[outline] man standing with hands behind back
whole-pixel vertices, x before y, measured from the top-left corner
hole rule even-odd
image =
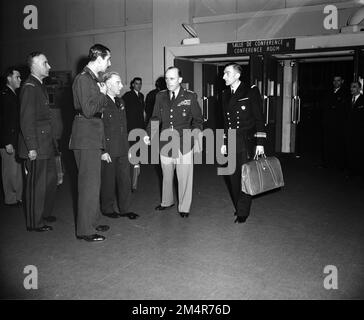
[[[252,148],[256,143],[255,155],[259,155],[264,154],[264,148],[263,144],[266,139],[266,134],[264,128],[264,120],[261,95],[258,88],[254,85],[250,86],[240,81],[242,70],[241,66],[235,63],[231,63],[225,66],[223,78],[228,88],[224,90],[222,98],[224,117],[224,130],[236,130],[236,171],[229,176],[229,179],[231,184],[232,198],[236,212],[236,216],[235,223],[244,223],[249,215],[252,200],[251,196],[242,192],[241,183],[241,168],[244,163],[248,162],[252,154]],[[229,152],[228,147],[225,143],[221,148],[222,155]]]
[[[51,222],[56,219],[50,216],[54,206],[57,182],[56,164],[55,159],[56,143],[54,134],[52,127],[49,99],[43,80],[49,75],[50,66],[46,57],[43,53],[38,52],[34,52],[29,55],[27,60],[31,73],[29,77],[25,82],[20,94],[20,126],[21,132],[19,136],[19,156],[26,160],[25,166],[27,171],[26,184],[26,216],[27,230],[40,232],[52,230],[52,227],[44,224],[45,221]]]
[[[82,72],[76,76],[72,87],[73,91],[74,106],[76,110],[76,115],[74,119],[70,141],[70,147],[73,151],[78,169],[78,206],[76,232],[76,238],[91,242],[106,240],[104,236],[96,234],[94,230],[102,232],[109,230],[109,226],[103,225],[98,225],[98,221],[101,217],[100,206],[101,164],[101,157],[102,151],[105,147],[105,143],[104,128],[102,119],[102,113],[107,103],[106,88],[105,84],[101,84],[98,77],[100,72],[105,72],[107,68],[112,65],[110,61],[111,57],[110,50],[101,44],[96,44],[89,49],[89,62]]]

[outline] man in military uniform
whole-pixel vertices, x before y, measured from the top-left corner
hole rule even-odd
[[[19,137],[19,157],[27,159],[25,164],[27,172],[26,183],[26,221],[28,230],[41,232],[52,230],[51,226],[45,225],[45,221],[52,222],[55,218],[50,216],[54,206],[57,182],[57,178],[55,156],[56,148],[54,132],[52,128],[51,115],[49,105],[49,99],[43,79],[49,75],[50,66],[45,55],[39,52],[33,52],[28,57],[28,62],[31,72],[30,76],[25,82],[20,94],[20,127],[21,131]]]
[[[104,236],[96,234],[93,230],[104,232],[110,228],[105,225],[98,225],[101,216],[100,207],[101,161],[101,157],[102,151],[105,147],[104,127],[102,119],[102,113],[108,102],[106,94],[106,87],[104,83],[100,83],[98,77],[100,72],[105,72],[107,68],[111,65],[110,61],[111,57],[110,50],[101,44],[96,44],[89,49],[89,62],[82,72],[76,76],[72,88],[73,92],[74,106],[76,110],[76,114],[73,123],[70,141],[70,147],[73,151],[78,169],[78,207],[76,229],[76,234],[77,238],[92,242],[105,240]]]
[[[162,196],[162,203],[155,208],[157,210],[164,210],[174,205],[173,186],[174,171],[176,168],[178,181],[178,199],[179,197],[178,211],[181,217],[188,217],[192,200],[193,172],[193,151],[194,143],[196,144],[195,148],[201,150],[201,140],[196,138],[197,142],[187,143],[183,139],[183,129],[192,129],[202,130],[202,126],[203,120],[200,106],[197,101],[197,96],[193,91],[186,90],[181,87],[182,78],[179,69],[175,67],[171,67],[166,70],[165,77],[168,90],[160,91],[157,95],[152,117],[147,127],[147,132],[149,136],[144,137],[144,142],[150,144],[151,128],[152,121],[157,121],[160,125],[163,136],[167,132],[172,138],[174,135],[179,143],[179,147],[176,152],[169,153],[162,148],[168,143],[161,139],[160,144],[161,153],[160,154],[163,175]]]
[[[103,112],[103,117],[106,145],[102,155],[101,182],[101,210],[104,215],[112,218],[127,217],[130,219],[136,219],[138,215],[129,211],[131,197],[129,161],[128,156],[129,148],[125,107],[123,100],[116,98],[120,93],[123,86],[119,74],[115,72],[108,72],[103,76],[103,80],[107,88],[107,104]],[[115,207],[118,207],[118,212],[113,211]],[[115,204],[115,195],[117,200]]]
[[[0,93],[0,119],[1,123],[0,128],[0,150],[2,161],[2,180],[5,199],[5,204],[15,206],[20,205],[22,201],[23,182],[21,165],[16,158],[16,150],[18,149],[19,119],[19,103],[16,91],[20,86],[21,82],[20,72],[14,67],[9,67],[6,71],[5,75],[6,81],[6,86]]]
[[[345,155],[346,145],[345,136],[340,129],[346,121],[348,114],[350,102],[350,95],[344,87],[344,79],[340,76],[334,76],[333,81],[333,89],[328,92],[323,103],[322,125],[323,131],[323,156],[322,163],[323,167],[327,167],[334,164],[338,168],[343,169],[345,165]]]
[[[242,73],[242,69],[239,64],[231,63],[225,66],[223,78],[228,87],[223,93],[222,100],[224,116],[224,130],[236,130],[236,169],[234,173],[229,176],[231,187],[232,198],[236,212],[236,216],[235,223],[244,223],[249,215],[252,200],[251,196],[242,192],[241,183],[241,169],[243,164],[249,161],[252,157],[254,145],[256,144],[255,155],[259,155],[264,154],[264,143],[266,139],[266,134],[264,128],[264,120],[261,95],[258,88],[241,82],[240,77]],[[226,154],[229,150],[228,146],[224,143],[221,148],[221,153]]]

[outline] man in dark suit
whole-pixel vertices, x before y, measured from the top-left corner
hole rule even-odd
[[[110,65],[111,54],[108,48],[100,44],[96,44],[89,49],[89,62],[82,72],[76,76],[72,88],[75,108],[77,113],[74,119],[70,141],[70,147],[73,151],[78,169],[78,206],[76,232],[76,238],[91,242],[106,240],[104,236],[96,234],[94,230],[102,232],[109,230],[109,226],[105,225],[99,225],[99,221],[101,217],[100,206],[101,162],[102,151],[105,147],[105,143],[104,128],[102,119],[102,113],[108,102],[105,84],[100,83],[98,76],[100,72],[105,72]]]
[[[5,199],[5,204],[15,206],[20,205],[22,201],[23,182],[21,165],[16,158],[16,150],[18,149],[19,121],[19,101],[15,90],[20,87],[21,79],[19,71],[14,67],[10,67],[5,71],[6,86],[0,93],[0,146],[0,150],[2,161],[2,180]]]
[[[30,76],[25,82],[20,94],[20,127],[21,131],[19,137],[19,157],[27,159],[25,164],[27,172],[26,183],[26,221],[28,230],[41,232],[52,230],[52,227],[45,225],[45,221],[53,222],[50,216],[54,206],[57,182],[56,162],[55,161],[56,143],[51,120],[48,94],[42,80],[49,75],[50,66],[45,55],[39,52],[33,52],[28,57],[28,62],[31,72]]]
[[[241,168],[243,164],[249,161],[252,157],[254,144],[256,145],[255,152],[256,156],[264,154],[264,143],[266,139],[266,134],[264,128],[264,121],[261,94],[256,86],[250,86],[240,81],[242,70],[241,66],[235,63],[231,63],[225,66],[223,78],[228,87],[223,93],[222,100],[224,116],[224,130],[236,130],[236,171],[228,177],[231,185],[231,193],[236,215],[235,223],[244,223],[249,215],[252,200],[251,196],[242,192],[241,183]],[[225,154],[229,152],[229,147],[225,142],[221,149],[221,153]]]
[[[193,151],[202,151],[202,140],[201,133],[203,120],[201,109],[198,103],[196,93],[185,89],[181,87],[182,77],[179,69],[175,67],[169,67],[165,73],[165,77],[168,90],[161,91],[157,94],[153,114],[147,127],[148,136],[144,137],[144,143],[150,144],[150,135],[153,142],[152,122],[157,122],[161,128],[162,135],[172,137],[172,144],[178,142],[177,146],[173,145],[172,150],[163,147],[167,145],[166,139],[161,139],[160,144],[160,151],[161,165],[163,174],[162,201],[155,209],[158,210],[164,210],[174,205],[173,183],[174,173],[176,169],[178,182],[178,211],[181,217],[188,217],[190,210],[192,199],[193,177]],[[198,138],[193,139],[191,144],[183,139],[183,129],[195,130],[196,128],[199,133]]]
[[[103,214],[111,218],[117,218],[122,216],[126,216],[130,219],[135,219],[139,216],[129,210],[131,196],[129,163],[128,154],[129,147],[127,129],[127,124],[124,104],[122,100],[117,98],[123,86],[119,74],[115,72],[109,72],[103,75],[103,80],[107,88],[107,103],[103,112],[103,119],[106,143],[104,151],[102,155],[101,182],[101,210]],[[117,204],[115,204],[115,192],[117,196]],[[114,207],[118,207],[119,212],[114,211]]]
[[[145,129],[145,111],[144,96],[141,92],[142,83],[142,79],[139,77],[135,77],[130,84],[130,91],[126,92],[122,97],[125,103],[126,114],[127,118],[128,133],[134,129]],[[138,176],[140,172],[140,164],[135,164],[133,167],[132,180],[133,182],[131,187],[134,192],[137,188],[137,182]],[[136,143],[138,140],[136,141],[129,141],[130,146]]]
[[[125,105],[127,120],[128,132],[136,128],[140,129],[144,129],[145,125],[144,126],[145,112],[144,95],[140,92],[142,87],[142,78],[136,77],[130,82],[130,91],[126,92],[122,97],[125,103]]]
[[[351,100],[349,112],[346,125],[347,153],[346,155],[347,159],[348,174],[360,176],[364,179],[364,171],[362,163],[363,162],[364,152],[363,144],[364,138],[364,132],[363,128],[364,124],[364,97],[361,91],[361,82],[352,82],[350,88],[352,97]]]
[[[151,117],[152,116],[155,102],[156,94],[162,90],[166,90],[166,85],[164,77],[160,77],[156,80],[155,85],[155,89],[151,90],[147,95],[145,101],[146,124],[148,124]]]
[[[343,135],[341,130],[338,130],[346,121],[348,114],[348,110],[350,98],[349,92],[344,87],[344,79],[340,76],[334,76],[333,81],[333,89],[328,92],[323,103],[322,125],[323,133],[323,167],[334,166],[343,169],[345,165],[345,154],[346,146],[345,135]]]

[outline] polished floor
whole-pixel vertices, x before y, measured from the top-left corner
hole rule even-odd
[[[141,215],[137,221],[124,218],[103,220],[112,227],[106,234],[106,241],[99,243],[90,243],[75,239],[72,195],[69,175],[59,188],[56,202],[54,231],[41,233],[26,232],[22,209],[0,206],[0,253],[1,263],[0,276],[1,298],[16,299],[223,299],[364,299],[364,183],[356,178],[346,179],[343,174],[334,170],[318,168],[308,160],[290,158],[282,161],[286,185],[283,189],[256,198],[253,202],[251,215],[245,224],[234,224],[233,209],[223,178],[216,175],[216,168],[212,166],[195,166],[194,195],[190,218],[184,219],[177,215],[176,207],[164,212],[155,212],[154,208],[159,202],[159,192],[157,175],[153,167],[143,165],[137,192],[133,194],[133,210]],[[38,289],[26,290],[23,283],[26,276],[23,269],[28,265],[35,265],[38,271]],[[333,264],[337,269],[337,289],[324,289],[325,276],[324,267]]]

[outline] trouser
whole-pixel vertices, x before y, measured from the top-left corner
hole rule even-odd
[[[161,155],[161,164],[163,176],[162,189],[162,199],[161,206],[171,206],[174,202],[173,189],[174,171],[176,168],[178,183],[178,195],[179,203],[178,208],[179,212],[189,212],[192,200],[193,178],[193,150],[183,155],[179,150],[179,158],[174,158],[166,157]]]
[[[106,161],[102,161],[101,174],[101,211],[104,213],[113,213],[115,206],[115,192],[117,196],[118,208],[120,213],[124,213],[128,212],[130,204],[131,194],[131,183],[128,156],[122,156],[120,157],[111,157],[112,163],[107,163]]]
[[[52,158],[46,159],[26,160],[25,164],[27,172],[26,179],[26,224],[28,229],[38,228],[44,225],[43,218],[50,216],[54,206],[57,182],[56,165],[54,156],[50,157]]]
[[[14,204],[18,201],[22,200],[23,183],[22,168],[20,163],[16,160],[15,153],[8,154],[4,148],[0,149],[2,161],[2,180],[4,193],[5,197],[4,200],[5,204]]]
[[[231,185],[232,198],[234,206],[236,211],[236,215],[245,217],[249,216],[252,198],[251,196],[242,192],[241,183],[241,171],[242,165],[248,161],[247,152],[243,151],[236,154],[236,169],[233,174],[229,176],[229,180]]]
[[[95,234],[95,228],[98,224],[100,217],[101,219],[100,206],[100,196],[101,174],[101,149],[76,149],[74,153],[75,158],[78,169],[78,207],[76,227],[76,236],[85,236]]]

